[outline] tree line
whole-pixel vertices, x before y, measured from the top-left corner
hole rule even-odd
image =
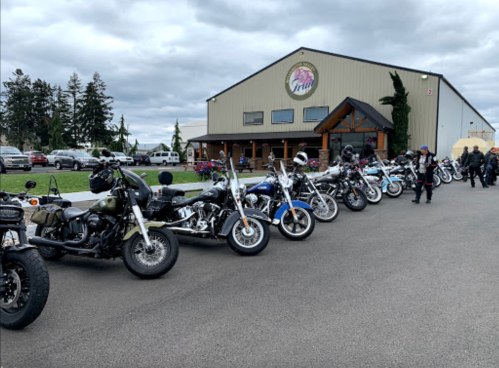
[[[33,81],[18,68],[8,81],[3,82],[4,89],[1,94],[0,109],[0,134],[5,136],[8,142],[22,150],[25,143],[32,143],[35,149],[40,150],[47,145],[50,149],[73,148],[82,148],[86,144],[108,146],[115,151],[124,151],[129,133],[125,127],[123,114],[118,125],[111,124],[114,115],[112,105],[114,98],[106,93],[106,85],[98,72],[94,73],[91,81],[84,85],[76,72],[71,75],[65,87],[55,84],[51,84],[39,78]]]

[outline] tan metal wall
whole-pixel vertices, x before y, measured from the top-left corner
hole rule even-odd
[[[394,94],[393,84],[388,72],[396,69],[305,50],[305,55],[299,55],[299,51],[235,87],[216,97],[216,101],[208,101],[208,134],[280,132],[313,130],[317,123],[303,123],[303,107],[328,106],[330,113],[345,97],[351,97],[370,104],[391,121],[391,106],[380,106],[379,98]],[[421,80],[421,73],[397,70],[409,94],[408,100],[411,107],[409,135],[413,138],[408,146],[418,146],[426,142],[433,150],[436,136],[436,125],[438,90],[438,77],[429,75],[427,80]],[[314,94],[306,100],[297,101],[288,96],[285,87],[285,77],[292,66],[302,61],[311,62],[319,71],[319,84]],[[271,124],[271,110],[294,109],[294,124]],[[264,125],[243,126],[243,112],[264,111]],[[433,89],[433,95],[428,96],[428,89]]]

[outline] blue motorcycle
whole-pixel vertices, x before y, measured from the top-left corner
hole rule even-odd
[[[289,191],[292,186],[292,182],[289,178],[281,161],[281,175],[277,175],[274,167],[273,160],[269,158],[269,164],[264,166],[270,171],[266,178],[263,182],[248,189],[244,201],[244,205],[249,208],[257,209],[272,219],[272,224],[278,228],[282,235],[291,240],[302,240],[308,237],[313,231],[315,227],[315,219],[313,215],[313,208],[305,202],[291,199]]]
[[[398,197],[403,194],[404,187],[401,179],[397,177],[391,177],[390,174],[389,169],[384,162],[380,161],[369,164],[370,168],[366,172],[368,179],[376,180],[379,184],[381,188],[383,193],[385,193],[390,197],[394,198]]]

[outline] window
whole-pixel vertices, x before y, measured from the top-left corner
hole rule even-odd
[[[276,159],[283,159],[284,157],[284,147],[282,146],[272,146],[271,148],[271,152],[273,153]],[[293,158],[293,149],[291,145],[288,145],[288,158]]]
[[[253,154],[253,148],[251,147],[244,147],[243,150],[244,156],[247,158],[252,158]],[[256,158],[262,158],[262,147],[256,147]]]
[[[263,112],[261,111],[259,112],[245,112],[244,115],[244,125],[259,125],[263,124]]]
[[[304,151],[307,154],[309,159],[319,159],[319,150],[322,149],[322,146],[306,146]]]
[[[169,155],[169,153],[165,152],[163,152],[162,155],[164,157],[168,157]]]
[[[272,124],[285,123],[293,123],[294,117],[294,110],[290,109],[288,110],[278,110],[272,111]]]
[[[311,108],[305,108],[304,111],[304,122],[316,122],[321,121],[329,114],[329,110],[328,107],[313,107]]]

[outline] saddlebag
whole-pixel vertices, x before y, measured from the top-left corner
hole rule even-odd
[[[38,207],[34,212],[31,218],[31,222],[38,224],[43,225],[47,227],[54,227],[58,225],[62,222],[62,215],[63,209],[56,205],[52,204],[43,205]]]
[[[162,195],[160,196],[155,196],[151,199],[147,205],[146,209],[143,213],[144,217],[148,219],[153,219],[164,220],[167,214],[172,208],[172,196],[167,196]]]

